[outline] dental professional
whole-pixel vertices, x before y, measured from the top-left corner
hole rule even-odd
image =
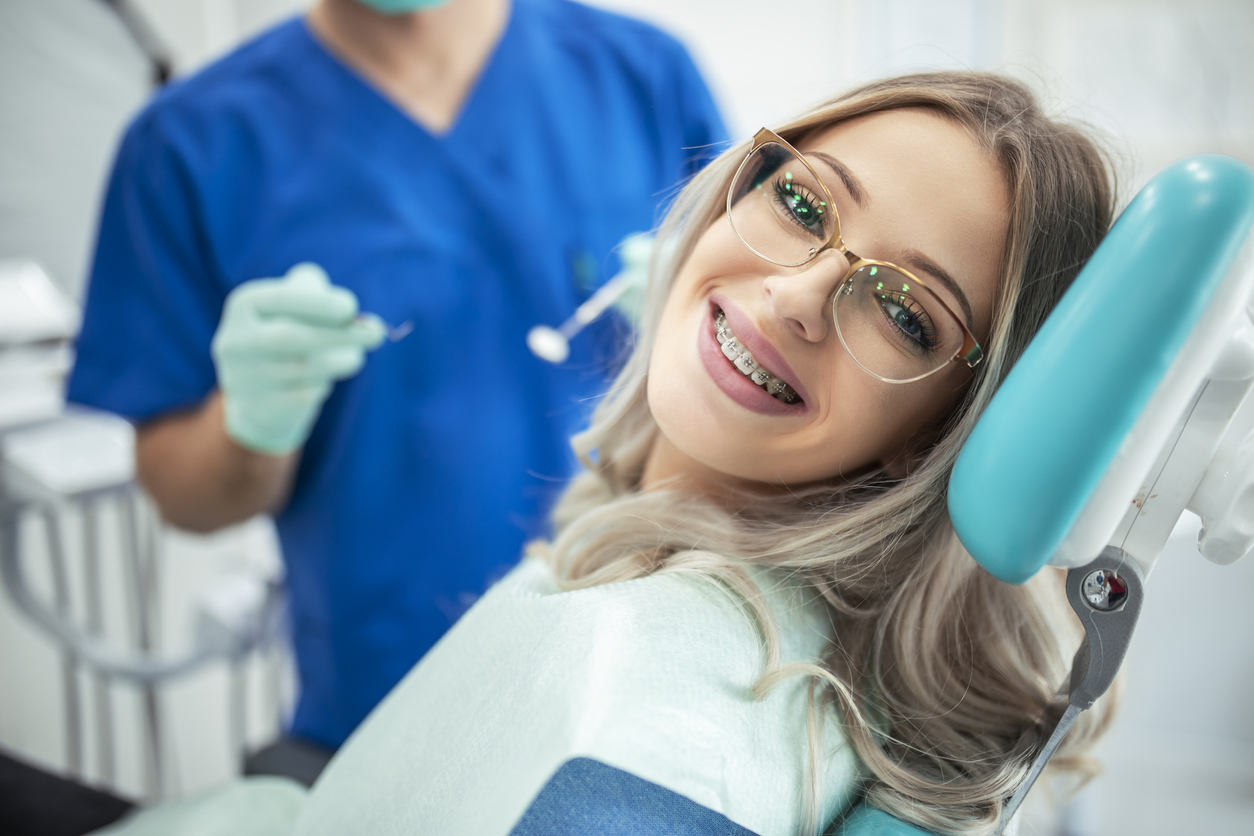
[[[540,533],[551,501],[575,465],[565,439],[587,419],[590,397],[602,390],[623,333],[602,322],[574,342],[572,358],[560,369],[539,361],[525,349],[525,332],[536,323],[559,323],[616,269],[615,245],[627,234],[654,226],[660,197],[699,167],[703,153],[724,139],[724,129],[706,87],[681,44],[647,24],[564,0],[320,0],[305,17],[287,21],[158,95],[129,127],[118,153],[105,200],[69,399],[124,415],[136,424],[138,475],[168,521],[187,530],[208,531],[272,512],[282,546],[300,691],[290,734],[330,749],[338,746],[377,702]],[[385,342],[387,325],[413,329],[402,341]]]

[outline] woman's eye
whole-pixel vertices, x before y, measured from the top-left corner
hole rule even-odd
[[[774,198],[787,220],[802,227],[806,231],[817,237],[823,237],[825,208],[825,203],[817,198],[810,189],[793,181],[788,174],[776,179],[773,185]]]
[[[911,349],[923,353],[929,353],[936,348],[937,342],[933,325],[926,312],[909,296],[883,293],[878,297],[881,308],[895,330]]]

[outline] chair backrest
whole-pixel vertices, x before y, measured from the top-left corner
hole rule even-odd
[[[1158,174],[1132,201],[1006,379],[964,447],[950,480],[949,511],[958,536],[976,560],[996,578],[1022,584],[1048,562],[1067,567],[1085,565],[1115,539],[1136,558],[1146,576],[1171,528],[1193,496],[1254,377],[1254,335],[1248,309],[1254,284],[1249,232],[1254,222],[1254,171],[1232,158],[1206,154],[1181,161]]]

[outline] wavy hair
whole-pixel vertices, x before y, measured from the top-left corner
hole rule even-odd
[[[680,193],[659,230],[645,312],[635,347],[587,430],[572,442],[586,469],[570,484],[554,511],[555,539],[539,546],[564,586],[584,587],[662,572],[691,572],[729,587],[750,608],[766,639],[767,657],[759,694],[786,676],[811,676],[811,792],[804,818],[811,834],[830,824],[817,821],[817,734],[824,712],[834,712],[865,769],[864,795],[874,806],[929,830],[947,834],[989,834],[1067,702],[1060,693],[1078,638],[1064,598],[1060,573],[1049,569],[1024,586],[1006,586],[980,569],[957,541],[946,510],[947,483],[959,450],[1002,380],[1104,235],[1114,213],[1114,184],[1106,156],[1081,130],[1046,118],[1028,88],[1003,76],[973,72],[942,72],[891,78],[853,89],[776,131],[792,143],[842,120],[898,108],[924,108],[960,124],[1000,167],[1012,198],[987,356],[933,443],[915,455],[902,479],[878,472],[742,496],[744,501],[714,501],[674,489],[640,491],[642,471],[658,430],[644,397],[651,347],[671,284],[700,236],[724,212],[724,196],[748,144],[728,150],[699,174]],[[776,567],[817,591],[829,610],[837,638],[817,665],[780,667],[776,634],[744,568],[748,564]],[[1105,727],[1111,711],[1104,703],[1082,715],[1052,765],[1083,777],[1094,769],[1081,753]]]

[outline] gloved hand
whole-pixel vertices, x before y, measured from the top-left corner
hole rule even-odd
[[[650,233],[635,233],[624,238],[618,247],[622,268],[618,276],[624,278],[626,286],[612,305],[619,312],[634,326],[638,326],[643,310],[648,280],[648,270],[654,246],[654,236]]]
[[[253,451],[282,456],[299,448],[305,442],[334,382],[355,375],[363,366],[366,352],[378,346],[385,337],[385,325],[373,315],[358,316],[358,300],[349,290],[331,285],[323,269],[311,262],[294,265],[283,279],[258,279],[241,283],[227,297],[221,321],[210,346],[224,403],[226,433],[238,444]]]

